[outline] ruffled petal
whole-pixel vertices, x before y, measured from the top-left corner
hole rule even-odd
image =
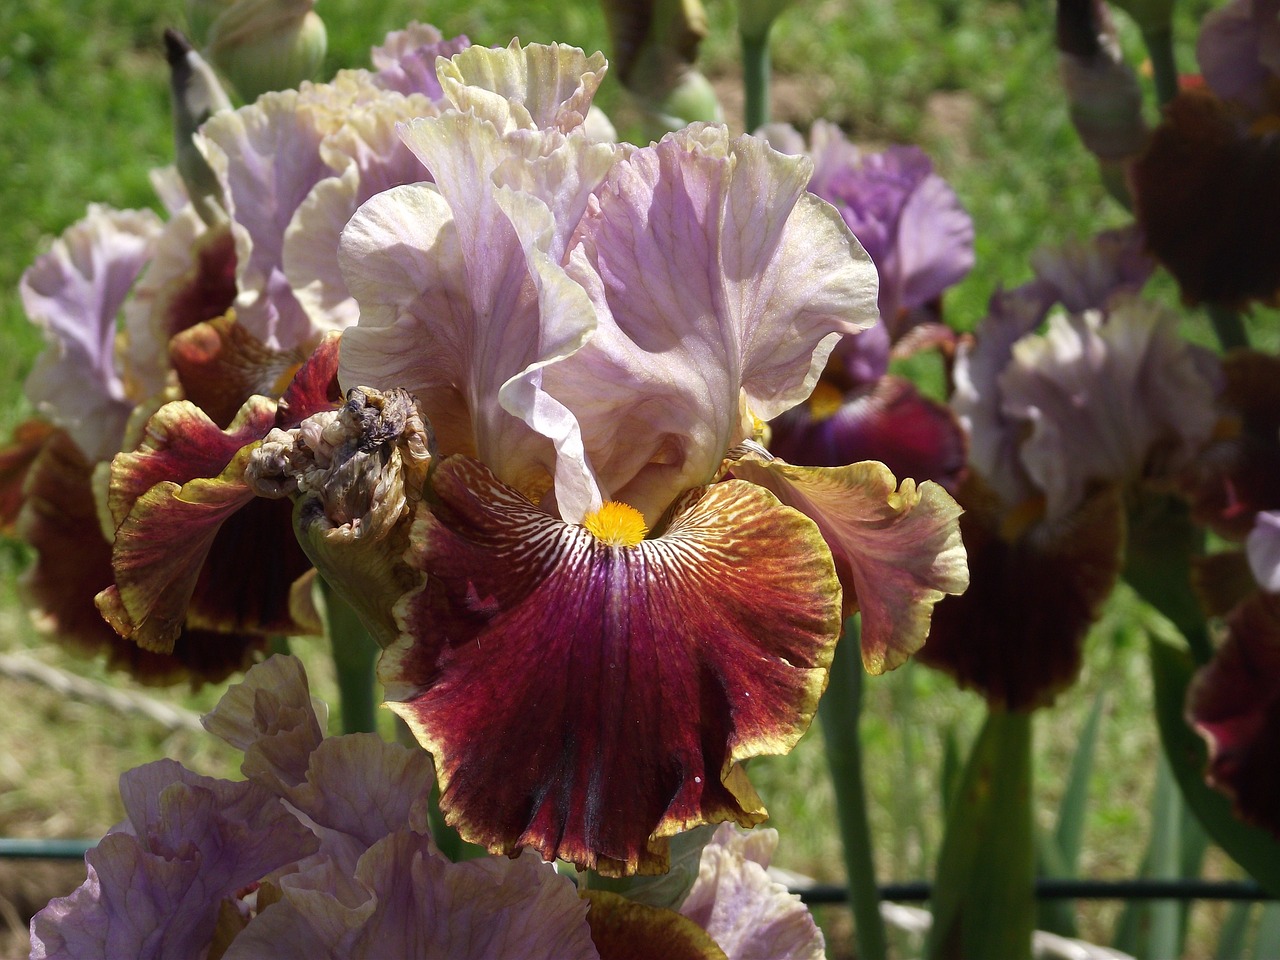
[[[1191,346],[1177,335],[1177,318],[1156,304],[1130,299],[1116,305],[1105,320],[1096,312],[1077,315],[1054,314],[1044,335],[1027,336],[1013,345],[1011,362],[998,378],[1004,414],[1027,426],[1018,454],[1034,484],[1047,495],[1047,519],[1053,523],[1076,508],[1091,483],[1171,480],[1212,435],[1218,418],[1214,403],[1216,383],[1202,371]]]
[[[958,521],[961,509],[939,484],[905,479],[900,484],[884,464],[872,461],[832,468],[794,466],[766,455],[751,454],[729,465],[735,476],[758,483],[815,521],[831,549],[844,591],[844,615],[862,611],[862,659],[868,672],[876,674],[899,666],[925,642],[935,604],[946,595],[964,593],[970,579]]]
[[[236,246],[237,306],[239,319],[258,340],[277,350],[311,345],[317,335],[284,278],[282,269],[284,237],[295,212],[315,184],[335,172],[323,161],[319,150],[328,119],[320,105],[291,90],[265,94],[254,103],[238,110],[218,113],[203,125],[196,139],[222,185]]]
[[[580,49],[558,43],[521,45],[514,39],[505,50],[472,46],[439,66],[439,76],[445,96],[462,112],[471,112],[491,123],[503,134],[518,130],[554,129],[566,134],[583,125],[592,99],[606,71],[606,60],[599,51],[589,57]]]
[[[303,612],[290,601],[294,583],[311,568],[293,535],[289,504],[257,499],[243,477],[254,445],[278,424],[292,424],[334,403],[337,337],[325,342],[298,372],[278,404],[263,397],[252,397],[224,432],[198,408],[185,400],[168,404],[148,421],[146,442],[137,452],[119,455],[113,462],[106,504],[116,529],[111,558],[116,583],[98,595],[99,609],[117,631],[150,651],[169,652],[184,623],[195,628],[268,633],[314,633],[320,625],[294,619]]]
[[[516,860],[483,859],[451,864],[432,850],[429,837],[403,830],[373,845],[361,858],[353,882],[324,885],[305,873],[282,882],[282,899],[251,921],[225,954],[227,960],[254,960],[265,955],[288,960],[345,960],[350,957],[442,957],[478,960],[505,958],[536,960],[596,960],[585,915],[587,906],[577,896],[572,882],[528,852]]]
[[[1274,761],[1280,746],[1280,597],[1257,593],[1238,607],[1228,619],[1228,638],[1208,666],[1200,669],[1188,693],[1188,718],[1209,743],[1209,782],[1233,797],[1238,815],[1280,837],[1280,769]]]
[[[951,675],[963,687],[975,689],[993,704],[1024,711],[1050,703],[1055,695],[1074,681],[1079,671],[1084,638],[1120,576],[1125,530],[1124,502],[1114,485],[1093,492],[1073,514],[1054,525],[1027,522],[1027,515],[1036,516],[1035,504],[1005,505],[972,474],[958,495],[965,512],[959,522],[968,554],[971,583],[963,596],[945,599],[935,610],[929,640],[916,658]]]
[[[678,502],[662,535],[630,547],[610,547],[582,528],[546,516],[472,460],[454,457],[439,464],[432,478],[432,509],[420,511],[411,559],[429,575],[425,589],[402,602],[397,614],[406,632],[379,667],[394,708],[436,759],[446,817],[467,838],[506,853],[524,845],[605,873],[661,872],[667,865],[667,837],[697,824],[729,819],[750,826],[765,814],[738,764],[750,756],[787,752],[809,726],[840,625],[838,590],[829,555],[812,523],[753,486],[733,481],[694,491]]]
[[[121,366],[129,396],[143,401],[158,396],[169,384],[171,372],[170,341],[192,326],[224,316],[232,307],[236,296],[236,254],[233,236],[226,223],[209,229],[191,205],[185,206],[166,225],[156,244],[155,256],[125,305]]]
[[[120,448],[126,422],[133,405],[127,397],[115,361],[117,316],[138,276],[151,257],[162,224],[152,211],[119,211],[93,204],[86,217],[69,228],[24,274],[19,289],[28,318],[43,329],[49,347],[38,357],[25,386],[26,394],[44,416],[70,433],[74,442],[93,460],[107,459]]]
[[[752,417],[771,419],[809,395],[839,335],[868,327],[876,320],[874,267],[832,208],[804,191],[810,168],[807,160],[780,155],[755,138],[731,138],[723,127],[693,126],[635,153],[614,167],[584,219],[570,273],[587,287],[603,319],[595,337],[575,357],[546,371],[545,387],[575,413],[582,427],[588,455],[607,496],[636,506],[652,524],[680,491],[713,479],[725,450],[751,433]]]
[[[129,822],[124,831],[111,834],[86,855],[90,875],[84,885],[68,897],[54,900],[32,920],[33,956],[67,958],[88,956],[154,958],[203,956],[213,936],[221,902],[273,870],[314,851],[317,840],[282,804],[260,787],[248,782],[233,783],[196,776],[173,761],[163,760],[125,773],[120,782]]]
[[[434,101],[440,100],[444,94],[437,76],[437,61],[439,57],[450,58],[472,45],[467,37],[461,35],[446,41],[436,27],[412,21],[405,29],[389,33],[382,44],[372,49],[371,56],[375,71],[373,81],[381,87],[405,94],[419,93]]]
[[[825,939],[802,900],[768,875],[767,868],[778,840],[777,831],[761,829],[743,832],[726,823],[720,826],[711,842],[703,850],[699,877],[680,908],[681,914],[693,920],[709,934],[730,960],[750,960],[767,957],[771,960],[824,960]]]
[[[612,163],[615,147],[549,132],[502,137],[494,126],[471,115],[451,115],[414,121],[402,134],[433,175],[439,188],[405,187],[379,195],[362,207],[344,233],[340,257],[349,288],[361,304],[361,324],[345,333],[342,367],[343,384],[406,388],[418,397],[446,452],[475,450],[502,478],[536,499],[548,490],[552,476],[565,515],[599,507],[600,498],[584,458],[575,418],[540,388],[541,370],[578,350],[596,325],[595,311],[583,290],[566,276],[559,260],[590,192]]]

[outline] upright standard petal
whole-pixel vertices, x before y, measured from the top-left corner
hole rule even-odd
[[[680,491],[712,480],[727,449],[751,433],[753,418],[769,420],[809,396],[838,336],[870,326],[876,319],[874,267],[834,210],[805,191],[810,169],[807,160],[780,155],[755,138],[731,138],[723,127],[693,126],[635,153],[614,167],[585,216],[571,260],[571,274],[586,286],[602,318],[593,340],[569,360],[548,369],[543,386],[573,411],[582,427],[587,454],[607,496],[635,506],[653,524]]]
[[[962,594],[970,583],[965,548],[960,535],[960,507],[937,483],[905,479],[900,483],[882,463],[871,461],[833,468],[792,466],[759,450],[728,464],[734,475],[768,488],[782,501],[813,519],[830,547],[844,591],[844,615],[862,612],[862,660],[869,673],[877,674],[898,667],[925,642],[935,604],[947,594]]]
[[[48,346],[37,359],[25,386],[26,394],[46,418],[69,432],[76,444],[94,461],[106,459],[119,450],[132,403],[127,399],[116,361],[117,316],[137,278],[154,253],[154,245],[162,224],[152,211],[118,211],[93,204],[85,218],[72,226],[24,274],[19,289],[28,318],[44,330]]]
[[[397,611],[405,632],[379,666],[394,708],[436,760],[446,818],[467,838],[503,853],[525,846],[608,874],[651,873],[666,869],[668,836],[705,822],[757,823],[765,812],[738,764],[751,756],[787,752],[813,717],[840,624],[838,588],[828,553],[812,523],[753,485],[732,481],[693,491],[677,502],[660,537],[614,546],[581,527],[548,517],[474,461],[454,456],[438,465],[431,481],[432,508],[420,510],[410,559],[429,574],[423,591],[404,599]]]

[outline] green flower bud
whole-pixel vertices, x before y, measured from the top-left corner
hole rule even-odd
[[[213,22],[207,38],[206,55],[230,81],[245,100],[253,100],[266,91],[288,89],[316,76],[323,61],[328,38],[323,22],[313,10],[314,0],[238,0]]]

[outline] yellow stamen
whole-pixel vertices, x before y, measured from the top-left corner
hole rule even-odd
[[[607,501],[597,510],[589,514],[583,519],[582,526],[596,538],[611,546],[635,546],[643,540],[648,531],[642,514],[630,505],[615,501]]]

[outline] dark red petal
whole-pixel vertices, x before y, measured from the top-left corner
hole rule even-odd
[[[32,606],[37,625],[57,640],[88,656],[104,651],[110,668],[125,670],[144,683],[163,684],[194,678],[216,682],[249,665],[266,643],[266,636],[186,630],[177,638],[172,654],[152,653],[123,638],[104,622],[94,603],[94,594],[112,583],[111,549],[100,531],[91,490],[92,468],[66,434],[59,431],[50,438],[32,468],[20,523],[21,536],[37,551],[35,563],[22,577],[23,594]]]
[[[753,755],[786,753],[812,719],[840,625],[839,590],[829,554],[814,524],[751,483],[731,481],[692,491],[677,501],[664,534],[633,547],[608,547],[585,530],[541,513],[475,461],[454,456],[440,463],[433,476],[434,504],[418,514],[409,558],[428,573],[426,586],[397,608],[405,633],[384,656],[381,672],[393,706],[436,759],[446,817],[466,838],[505,853],[524,845],[605,873],[662,872],[668,863],[667,837],[701,823],[732,820],[747,826],[763,820],[764,810],[738,763]]]
[[[15,430],[12,443],[0,451],[0,533],[10,533],[23,503],[23,486],[35,460],[55,430],[53,426],[42,420],[30,420],[19,425]]]
[[[1050,528],[1040,522],[1014,530],[1013,512],[971,475],[957,496],[965,511],[959,522],[969,561],[970,584],[966,594],[944,598],[934,610],[931,633],[916,658],[953,676],[961,686],[976,689],[993,704],[1020,711],[1043,705],[1073,682],[1080,669],[1082,642],[1119,576],[1124,528],[1123,504],[1118,490],[1109,487],[1095,491],[1070,517]]]
[[[306,357],[302,350],[280,351],[270,349],[236,322],[234,312],[212,320],[193,325],[171,339],[169,344],[170,358],[179,378],[185,398],[199,407],[222,429],[229,425],[247,398],[254,395],[277,397]]]
[[[1252,528],[1258,511],[1280,508],[1280,358],[1251,351],[1236,351],[1223,358],[1225,385],[1220,402],[1224,417],[1218,436],[1208,444],[1185,473],[1183,481],[1192,501],[1194,518],[1227,538],[1242,540]]]
[[[1275,760],[1280,754],[1280,596],[1257,593],[1240,605],[1228,619],[1229,636],[1212,661],[1198,673],[1188,693],[1188,718],[1208,741],[1210,754],[1209,782],[1233,797],[1238,816],[1280,837],[1280,767]]]
[[[1242,307],[1252,300],[1274,303],[1280,290],[1280,142],[1273,134],[1253,135],[1237,109],[1202,89],[1181,92],[1166,108],[1164,122],[1154,131],[1147,152],[1133,164],[1131,175],[1137,221],[1145,233],[1149,249],[1177,279],[1187,302],[1212,301]]]
[[[952,493],[958,486],[966,467],[967,445],[964,434],[949,408],[920,395],[911,382],[891,376],[881,378],[870,391],[851,396],[833,416],[815,420],[803,404],[772,423],[773,436],[769,451],[794,465],[839,466],[869,460],[884,462],[896,477],[936,481]]]
[[[344,399],[338,380],[340,333],[331,333],[325,337],[297,371],[279,401],[276,426],[286,429],[298,426],[302,421],[319,412],[336,408]]]

